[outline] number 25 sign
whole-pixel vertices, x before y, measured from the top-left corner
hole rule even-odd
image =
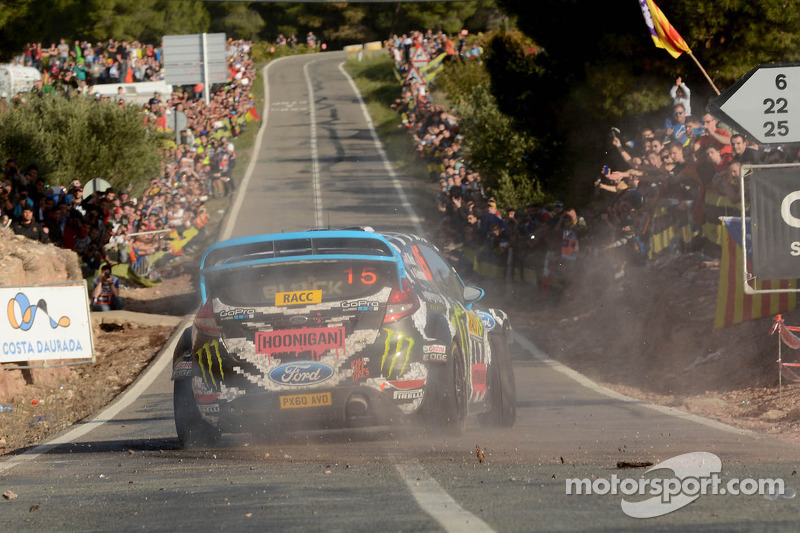
[[[800,64],[769,64],[758,66],[741,78],[710,104],[711,112],[720,116],[750,138],[761,144],[779,144],[800,142]]]

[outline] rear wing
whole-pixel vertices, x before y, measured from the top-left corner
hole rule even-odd
[[[382,236],[376,233],[354,230],[331,230],[259,235],[221,241],[210,246],[202,257],[200,268],[200,286],[202,301],[206,301],[206,276],[211,274],[248,268],[271,264],[309,260],[318,261],[322,259],[337,260],[336,259],[382,261],[397,263],[398,283],[405,275],[402,259],[397,249]]]

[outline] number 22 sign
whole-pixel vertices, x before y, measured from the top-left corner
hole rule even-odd
[[[770,64],[758,66],[745,75],[710,104],[711,112],[760,144],[779,144],[800,142],[800,64]]]

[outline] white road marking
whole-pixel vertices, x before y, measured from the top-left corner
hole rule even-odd
[[[145,371],[134,384],[114,401],[89,421],[80,423],[64,433],[20,455],[12,456],[7,460],[0,462],[0,473],[3,473],[20,464],[27,462],[47,453],[60,445],[72,442],[110,421],[122,411],[128,407],[140,397],[167,368],[171,364],[173,351],[182,333],[190,322],[189,317],[180,323],[170,339],[152,364],[147,366]]]
[[[669,407],[650,403],[643,400],[628,396],[605,387],[593,381],[589,378],[557,361],[550,358],[534,343],[518,333],[514,332],[514,341],[520,345],[535,358],[554,370],[572,379],[581,385],[605,396],[624,402],[632,403],[684,420],[696,423],[719,430],[735,434],[757,438],[763,437],[763,435],[753,431],[734,427],[717,421]]]
[[[485,522],[460,506],[419,463],[402,462],[399,458],[390,457],[396,469],[420,507],[448,532],[482,532],[493,531]],[[346,78],[359,101],[363,115],[373,139],[374,145],[383,160],[384,166],[391,179],[398,196],[416,231],[420,235],[424,234],[420,219],[409,202],[404,190],[391,165],[375,130],[367,108],[353,79],[343,68],[344,63],[339,63],[339,69]]]
[[[420,507],[433,518],[448,532],[492,532],[491,527],[475,515],[464,509],[429,475],[419,463],[409,463],[395,462],[394,466],[407,486]]]
[[[323,221],[321,191],[319,172],[317,129],[314,91],[308,69],[309,65],[318,61],[318,59],[304,64],[303,69],[307,85],[308,93],[310,124],[310,138],[312,165],[312,174],[314,195],[315,213],[315,228],[323,228]]]
[[[384,164],[384,168],[391,178],[393,184],[401,203],[414,227],[416,233],[420,235],[426,235],[421,224],[421,220],[411,205],[399,180],[383,148],[376,131],[375,131],[371,117],[360,93],[353,79],[343,68],[344,62],[339,64],[339,69],[348,81],[360,104],[364,118],[371,134],[376,149],[379,153]]]

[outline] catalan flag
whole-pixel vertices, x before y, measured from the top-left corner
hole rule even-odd
[[[691,50],[677,31],[669,22],[666,17],[653,0],[639,0],[645,21],[651,36],[656,47],[665,49],[671,55],[675,58],[679,57],[684,51],[691,54]]]
[[[742,226],[740,217],[720,217],[723,222],[721,230],[722,251],[716,313],[714,325],[715,329],[784,312],[795,308],[797,301],[797,292],[778,293],[744,294],[743,255],[741,246]],[[755,282],[755,288],[760,290],[779,289],[796,289],[797,280],[765,280]],[[750,241],[749,218],[747,218],[747,240]],[[752,271],[750,257],[747,258],[748,271]],[[752,246],[748,243],[748,252],[752,252]]]

